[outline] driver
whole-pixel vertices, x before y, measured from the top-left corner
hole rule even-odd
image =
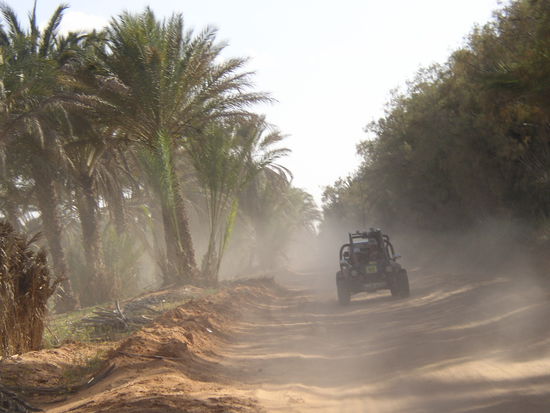
[[[369,262],[376,263],[381,259],[381,256],[379,251],[378,248],[371,248],[369,252]]]
[[[345,251],[344,250],[343,255],[341,262],[342,265],[350,266],[351,264],[351,260],[349,251]]]

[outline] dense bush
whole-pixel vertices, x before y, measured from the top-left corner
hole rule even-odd
[[[530,228],[533,236],[544,238],[550,211],[550,54],[550,0],[518,0],[511,3],[496,13],[494,19],[483,27],[475,28],[464,46],[452,54],[446,63],[421,70],[404,92],[395,93],[384,117],[366,127],[370,137],[357,147],[364,161],[358,171],[348,180],[341,180],[326,190],[324,210],[326,219],[358,225],[406,225],[438,232],[472,228],[496,218]]]
[[[47,311],[47,301],[54,291],[56,282],[52,282],[48,268],[44,251],[35,251],[33,245],[35,238],[29,239],[15,232],[11,225],[0,221],[0,355],[4,357],[11,354],[17,354],[27,351],[38,349],[41,344],[44,327],[44,318]]]

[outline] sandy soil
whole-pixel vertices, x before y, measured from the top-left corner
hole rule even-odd
[[[166,312],[152,323],[121,342],[98,345],[74,343],[56,349],[33,352],[3,360],[0,364],[0,382],[15,389],[28,402],[50,413],[76,412],[81,413],[112,412],[128,413],[137,411],[141,413],[202,412],[257,412],[262,410],[256,401],[242,392],[234,391],[234,379],[227,375],[227,369],[222,368],[220,350],[228,345],[232,328],[239,318],[243,308],[252,307],[254,303],[273,301],[280,289],[273,282],[258,280],[235,286],[212,296],[193,300],[173,310]],[[103,351],[100,366],[96,360],[99,346]],[[95,371],[86,371],[83,367],[90,366],[91,360]],[[79,391],[65,391],[71,386]],[[80,371],[81,377],[74,376]]]
[[[280,282],[290,289],[285,290],[264,281],[234,287],[217,295],[197,300],[164,314],[151,325],[110,349],[100,370],[111,369],[110,374],[92,386],[76,393],[31,399],[49,413],[136,412],[406,412],[513,412],[550,412],[550,296],[548,289],[526,279],[468,274],[412,271],[410,275],[412,296],[405,300],[394,299],[387,293],[355,296],[350,306],[340,307],[336,302],[332,275],[316,273],[280,276]],[[15,380],[17,371],[37,378],[35,383],[44,386],[62,384],[62,366],[78,364],[82,357],[74,354],[91,354],[95,350],[86,345],[73,344],[61,349],[31,353],[1,364],[0,371]]]
[[[238,379],[248,385],[248,393],[270,412],[445,412],[550,412],[550,294],[530,280],[468,274],[428,274],[414,271],[410,274],[412,296],[405,300],[392,299],[388,293],[356,296],[349,307],[339,307],[335,300],[331,277],[309,274],[286,279],[284,283],[300,288],[306,285],[317,285],[316,290],[298,291],[247,314],[247,321],[239,324],[234,343],[226,353],[226,365],[239,372]]]

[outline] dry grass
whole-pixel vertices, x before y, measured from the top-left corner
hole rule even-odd
[[[46,260],[46,255],[44,251],[33,248],[33,244],[36,240],[36,236],[30,239],[15,232],[11,225],[5,222],[0,222],[0,355],[4,357],[13,354],[18,354],[40,348],[44,329],[44,320],[47,309],[47,300],[54,292],[57,282],[52,282]]]

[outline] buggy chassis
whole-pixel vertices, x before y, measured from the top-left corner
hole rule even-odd
[[[386,289],[391,291],[392,296],[404,298],[409,296],[410,292],[407,272],[396,262],[400,256],[395,254],[394,248],[388,235],[383,234],[380,229],[370,229],[366,231],[349,233],[349,242],[341,246],[339,253],[340,269],[336,275],[337,290],[339,303],[345,305],[349,303],[352,295],[361,292],[373,292]]]

